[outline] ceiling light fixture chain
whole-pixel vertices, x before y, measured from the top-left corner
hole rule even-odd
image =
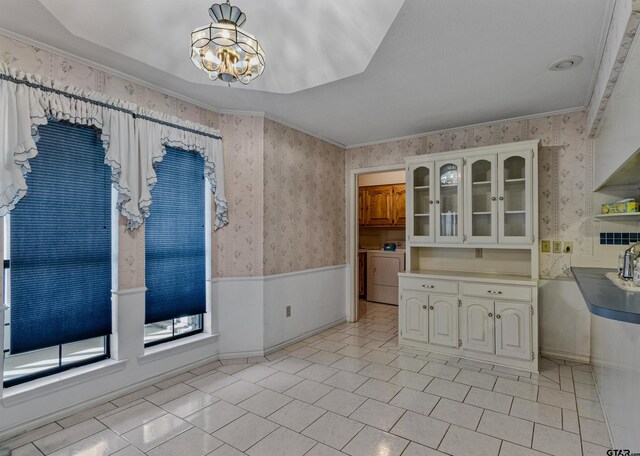
[[[265,66],[265,55],[259,43],[253,35],[240,28],[246,21],[246,16],[238,6],[231,6],[230,0],[226,0],[226,3],[214,3],[209,9],[209,14],[213,22],[208,25],[195,29],[191,34],[191,59],[195,66],[207,73],[211,80],[221,80],[229,84],[238,81],[245,85],[262,74]]]

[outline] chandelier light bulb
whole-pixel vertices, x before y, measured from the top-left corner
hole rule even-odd
[[[227,3],[219,4],[213,4],[208,11],[213,22],[208,25],[195,29],[191,35],[191,60],[196,67],[206,72],[211,80],[221,80],[230,84],[238,81],[246,85],[263,73],[265,65],[265,55],[259,43],[253,35],[240,28],[246,21],[246,15],[238,8]]]

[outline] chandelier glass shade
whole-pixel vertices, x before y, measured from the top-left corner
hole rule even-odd
[[[253,35],[240,28],[246,20],[246,15],[238,8],[227,3],[213,4],[209,10],[213,22],[208,25],[195,29],[191,34],[191,59],[195,66],[207,73],[211,80],[221,80],[228,83],[232,83],[238,81],[245,85],[262,74],[265,66],[265,55],[259,43]]]

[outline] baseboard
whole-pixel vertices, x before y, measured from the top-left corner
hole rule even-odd
[[[0,442],[13,437],[74,414],[86,409],[93,407],[146,387],[160,382],[193,369],[218,360],[220,356],[216,355],[211,357],[191,363],[178,369],[143,380],[112,392],[105,393],[91,399],[39,418],[34,419],[10,428],[0,431]]]
[[[270,347],[265,347],[264,354],[267,355],[271,353],[275,352],[285,347],[317,334],[347,321],[346,317],[345,317],[323,326],[307,332],[294,338],[293,338]]]
[[[590,355],[586,355],[571,353],[560,351],[545,349],[541,349],[541,354],[547,357],[560,359],[588,364],[590,364]]]

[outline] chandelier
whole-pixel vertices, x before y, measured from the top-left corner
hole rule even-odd
[[[239,28],[246,22],[246,16],[238,7],[230,5],[229,0],[225,3],[212,5],[209,9],[209,14],[213,21],[208,25],[195,29],[191,34],[191,59],[196,67],[206,72],[211,80],[221,80],[230,84],[239,81],[245,85],[262,74],[265,64],[265,58],[264,53],[260,45],[253,35]]]

